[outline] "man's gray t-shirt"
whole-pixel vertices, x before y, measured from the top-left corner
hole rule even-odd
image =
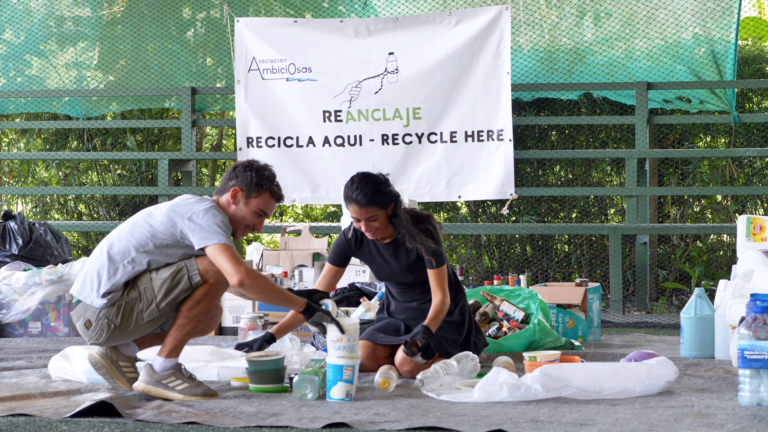
[[[75,282],[70,293],[84,302],[98,308],[106,307],[117,301],[125,287],[125,283],[142,273],[193,257],[205,255],[202,249],[213,244],[226,244],[234,247],[231,236],[232,229],[227,216],[211,198],[192,195],[183,195],[169,202],[159,204],[142,210],[117,227],[97,245]]]

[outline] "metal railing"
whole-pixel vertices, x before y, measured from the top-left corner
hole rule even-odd
[[[723,89],[768,89],[768,80],[742,80],[738,81],[647,83],[530,84],[513,85],[512,92],[550,92],[635,91],[634,115],[619,116],[516,116],[513,123],[515,128],[539,125],[634,125],[634,148],[609,150],[528,150],[515,152],[516,160],[559,159],[623,159],[626,165],[624,187],[518,187],[515,192],[520,196],[571,196],[576,197],[621,196],[626,198],[626,218],[624,224],[510,224],[445,224],[446,235],[471,234],[504,235],[603,235],[608,237],[610,311],[617,314],[623,311],[622,279],[623,269],[621,236],[626,235],[636,236],[635,260],[636,300],[638,309],[648,309],[648,304],[651,237],[659,235],[736,235],[735,224],[700,225],[651,223],[649,197],[656,196],[727,195],[768,195],[768,186],[652,187],[648,171],[638,170],[638,161],[683,158],[740,158],[768,156],[768,148],[692,149],[653,149],[649,147],[649,125],[712,124],[733,122],[731,114],[695,115],[650,115],[648,107],[648,92],[658,90]],[[0,160],[157,160],[158,184],[152,187],[0,187],[0,194],[23,195],[157,195],[160,202],[181,194],[210,195],[215,188],[196,186],[196,163],[201,160],[236,160],[236,152],[213,153],[196,151],[194,130],[198,127],[235,127],[235,119],[195,119],[195,97],[199,95],[233,95],[233,88],[179,88],[169,89],[128,90],[30,91],[0,92],[0,98],[120,97],[125,96],[178,96],[183,102],[180,120],[24,121],[0,122],[0,129],[103,128],[179,128],[181,132],[181,152],[76,152],[0,153]],[[120,223],[111,221],[51,221],[52,225],[62,231],[110,231]],[[313,224],[312,233],[340,233],[339,224]],[[743,123],[768,123],[768,114],[740,114]],[[266,233],[278,233],[282,224],[271,224],[266,227]],[[174,186],[172,180],[173,172],[181,172],[181,186]]]

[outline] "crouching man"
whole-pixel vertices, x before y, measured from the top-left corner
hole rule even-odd
[[[236,295],[294,310],[304,316],[310,324],[323,329],[326,324],[338,325],[337,321],[312,300],[299,297],[280,287],[247,265],[236,250],[232,238],[239,240],[250,233],[262,231],[264,224],[284,197],[274,171],[269,165],[253,160],[237,162],[226,172],[213,197],[186,195],[142,210],[117,227],[98,244],[74,284],[70,293],[81,300],[72,312],[73,323],[88,343],[100,348],[89,356],[89,361],[98,374],[110,384],[161,398],[175,400],[204,400],[218,397],[218,393],[197,379],[178,360],[181,351],[190,339],[208,334],[218,326],[222,312],[219,299],[230,286]],[[157,354],[138,375],[135,358],[138,351],[157,345],[162,346]]]

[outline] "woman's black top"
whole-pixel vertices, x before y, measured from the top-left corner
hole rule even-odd
[[[434,232],[428,227],[421,231],[438,246],[428,258],[415,249],[406,247],[399,235],[387,243],[369,239],[351,223],[334,242],[327,262],[335,267],[346,268],[353,257],[360,259],[369,267],[378,280],[386,283],[386,292],[377,313],[375,323],[361,335],[359,339],[382,345],[402,345],[416,327],[424,322],[432,305],[432,298],[427,269],[437,269],[448,263],[437,228],[433,225]],[[435,333],[434,341],[438,355],[447,358],[464,351],[470,351],[478,355],[488,344],[479,326],[472,316],[464,290],[454,270],[449,266],[447,270],[450,305],[445,318]]]

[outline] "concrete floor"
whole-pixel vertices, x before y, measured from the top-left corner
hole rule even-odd
[[[287,395],[282,399],[248,399],[266,413],[290,411],[296,422],[290,430],[311,430],[322,427],[343,427],[347,425],[366,430],[439,428],[467,431],[573,430],[620,431],[674,430],[721,431],[768,431],[768,408],[741,408],[736,401],[737,381],[736,369],[724,361],[683,359],[679,357],[679,337],[638,334],[605,335],[601,343],[587,344],[586,351],[578,353],[588,361],[616,361],[635,349],[650,349],[673,360],[680,370],[680,376],[670,391],[658,395],[632,399],[584,401],[560,398],[531,402],[483,404],[461,404],[434,400],[405,385],[400,386],[389,396],[382,397],[374,393],[361,392],[359,401],[342,407],[323,401],[300,404]],[[0,430],[26,431],[52,430],[85,432],[92,430],[136,431],[151,430],[219,431],[224,428],[195,425],[146,423],[116,418],[48,419],[25,417],[0,417]],[[3,407],[8,407],[14,391],[0,388],[0,415],[12,414]],[[30,355],[25,367],[39,368],[48,361],[41,351]],[[22,359],[2,364],[0,375],[8,374],[21,367]],[[80,415],[110,415],[110,410],[82,411]],[[224,396],[215,410],[226,410],[227,400]],[[0,348],[8,349],[7,340],[0,340]],[[174,402],[164,402],[162,406],[175,407]],[[196,405],[195,411],[203,410],[204,405]],[[270,426],[267,422],[257,423],[261,426]],[[519,355],[512,355],[519,362]]]

